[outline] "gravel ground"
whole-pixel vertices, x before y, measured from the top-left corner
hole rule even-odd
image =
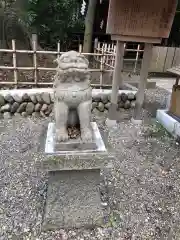
[[[157,124],[154,120],[145,121],[141,127],[133,124],[127,120],[121,121],[115,128],[109,129],[105,128],[104,123],[104,119],[100,114],[95,118],[103,135],[107,138],[109,149],[115,153],[116,157],[112,169],[102,172],[102,179],[100,188],[102,201],[108,204],[103,204],[104,210],[104,227],[87,230],[81,229],[77,230],[73,229],[66,231],[62,229],[58,231],[43,233],[41,230],[41,224],[43,216],[43,209],[46,197],[47,183],[47,174],[35,166],[45,157],[43,153],[44,149],[44,137],[48,123],[53,119],[17,118],[8,121],[0,120],[0,205],[0,239],[29,240],[95,240],[130,240],[141,239],[145,240],[168,239],[180,239],[180,192],[179,188],[180,182],[180,148],[178,143],[166,133],[162,127]],[[164,106],[165,97],[167,93],[164,90],[158,89],[156,91],[147,91],[147,102],[151,102],[152,99],[157,99],[158,106]],[[146,119],[154,113],[145,111]]]

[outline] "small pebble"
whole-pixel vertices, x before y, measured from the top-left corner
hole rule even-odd
[[[101,204],[103,207],[107,207],[108,205],[108,203],[106,202],[101,202]]]

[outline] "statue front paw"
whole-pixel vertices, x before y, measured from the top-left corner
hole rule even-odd
[[[59,142],[64,142],[68,141],[69,138],[67,130],[65,128],[61,128],[61,129],[56,130],[56,140]]]
[[[87,128],[83,128],[85,129],[81,129],[81,138],[83,142],[92,142],[92,133],[91,129]]]

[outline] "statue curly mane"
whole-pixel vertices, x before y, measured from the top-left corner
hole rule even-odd
[[[55,82],[56,86],[63,83],[70,83],[85,82],[89,83],[90,77],[88,70],[89,61],[83,55],[79,53],[74,51],[70,51],[61,55],[60,57],[55,60],[58,65],[56,69]]]

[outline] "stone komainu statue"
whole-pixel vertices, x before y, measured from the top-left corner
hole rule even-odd
[[[90,86],[90,76],[88,70],[89,61],[81,54],[74,51],[70,51],[65,53],[59,57],[56,61],[58,65],[57,70],[55,77],[54,88],[54,95],[55,101],[54,105],[56,126],[56,137],[58,141],[67,141],[69,137],[67,130],[68,125],[73,126],[79,124],[81,132],[81,138],[83,142],[87,142],[92,141],[92,132],[90,123],[91,119],[92,95],[92,90]]]

